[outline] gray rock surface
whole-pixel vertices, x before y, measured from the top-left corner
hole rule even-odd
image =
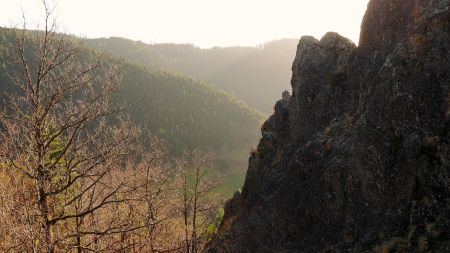
[[[450,252],[450,148],[449,144],[450,112],[450,2],[446,0],[371,0],[364,18],[359,46],[335,33],[328,33],[319,41],[311,37],[303,37],[300,41],[292,69],[292,96],[276,102],[274,114],[262,125],[262,138],[256,151],[251,154],[244,189],[228,202],[225,215],[218,233],[208,245],[206,252],[413,252]]]

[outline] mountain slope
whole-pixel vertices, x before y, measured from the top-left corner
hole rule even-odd
[[[262,138],[256,151],[252,154],[242,194],[238,193],[227,204],[219,233],[205,252],[380,252],[450,252],[450,2],[446,0],[425,0],[421,1],[399,0],[371,0],[363,22],[359,47],[335,33],[328,33],[320,41],[306,36],[300,40],[293,68],[292,86],[293,95],[277,102],[274,113],[262,126]]]
[[[178,72],[212,84],[221,89],[233,94],[251,106],[265,113],[272,111],[272,104],[283,90],[289,89],[289,70],[298,40],[286,39],[271,42],[259,47],[238,47],[202,49],[189,45],[165,44],[147,44],[126,39],[113,37],[108,39],[98,39],[86,40],[87,45],[96,48],[101,48],[117,57],[123,58],[129,61],[154,68]]]
[[[250,147],[257,137],[257,127],[263,117],[244,103],[224,92],[217,90],[210,86],[185,77],[163,72],[156,72],[131,64],[126,64],[124,68],[125,73],[123,81],[124,86],[118,95],[120,100],[126,101],[129,106],[129,112],[135,122],[156,134],[170,141],[172,147],[179,151],[183,149],[219,150],[223,148],[228,149]]]
[[[262,116],[242,102],[230,95],[218,90],[211,86],[185,77],[167,72],[153,71],[147,68],[125,62],[112,58],[107,58],[111,63],[120,64],[123,69],[123,83],[119,92],[115,95],[114,100],[118,103],[125,103],[133,121],[151,133],[167,140],[174,152],[179,152],[185,149],[218,150],[226,149],[249,148],[257,138],[257,127],[261,120]],[[6,55],[13,50],[13,40],[10,29],[0,29],[0,101],[4,102],[3,91],[10,91],[14,88],[7,74],[17,70],[15,66],[9,61]],[[97,52],[88,51],[83,54],[86,60]]]

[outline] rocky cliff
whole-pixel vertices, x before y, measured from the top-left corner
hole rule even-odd
[[[450,0],[371,0],[363,22],[359,46],[335,33],[328,33],[320,41],[310,37],[303,37],[300,41],[292,69],[292,96],[285,96],[275,104],[275,113],[262,125],[262,138],[256,151],[252,153],[244,187],[226,205],[225,215],[218,233],[208,246],[206,252],[402,252],[450,252],[450,148],[449,144],[450,112]]]

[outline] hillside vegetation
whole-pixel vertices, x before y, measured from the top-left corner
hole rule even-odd
[[[146,67],[109,57],[108,59],[111,63],[120,65],[123,71],[123,80],[121,88],[115,96],[114,101],[118,104],[125,104],[133,122],[152,134],[160,137],[166,140],[174,153],[179,153],[183,150],[198,149],[209,151],[225,150],[240,148],[249,148],[255,141],[258,135],[257,129],[262,119],[262,115],[234,97],[209,85],[178,74],[173,74],[167,71],[156,71]],[[8,75],[16,70],[15,65],[8,60],[7,54],[13,50],[13,37],[9,29],[0,29],[0,101],[4,104],[4,91],[11,91],[13,86]],[[99,53],[87,49],[83,54],[84,60],[88,60]]]

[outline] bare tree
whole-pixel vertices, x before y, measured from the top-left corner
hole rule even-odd
[[[150,143],[139,162],[129,164],[124,172],[130,190],[128,194],[133,197],[133,220],[137,221],[136,227],[140,227],[140,229],[131,233],[129,238],[130,242],[133,246],[132,252],[148,252],[152,253],[161,252],[172,252],[180,247],[176,244],[179,232],[176,228],[178,214],[176,206],[174,183],[175,172],[174,165],[165,147],[161,142],[153,140]]]
[[[29,242],[34,251],[53,252],[58,249],[65,250],[76,248],[80,252],[102,238],[118,234],[132,229],[130,224],[121,220],[118,224],[114,219],[98,221],[95,216],[108,208],[114,208],[122,213],[127,198],[125,192],[127,188],[123,179],[117,173],[133,146],[137,131],[119,117],[110,120],[109,115],[115,112],[111,106],[111,98],[120,83],[120,73],[117,67],[94,55],[85,53],[80,41],[66,35],[56,33],[56,24],[52,18],[52,9],[48,7],[44,0],[45,15],[43,32],[34,32],[26,30],[25,21],[23,29],[15,29],[16,49],[12,58],[21,71],[11,74],[12,81],[19,90],[18,94],[11,94],[8,99],[8,108],[0,113],[3,130],[0,134],[0,139],[9,147],[1,150],[0,156],[2,167],[14,170],[10,179],[26,181],[31,187],[29,196],[33,198],[36,216],[24,221],[17,221],[25,225],[30,225]],[[21,213],[30,211],[29,215],[33,215],[32,210],[20,210]]]
[[[19,68],[13,73],[9,73],[17,92],[8,95],[7,106],[0,111],[0,223],[0,252],[102,252],[198,252],[204,243],[208,226],[214,221],[218,200],[215,190],[218,181],[209,174],[212,163],[211,157],[195,151],[186,153],[181,159],[171,158],[161,143],[153,141],[146,151],[141,150],[136,141],[139,133],[112,104],[112,96],[119,87],[121,79],[119,68],[99,55],[84,48],[81,41],[68,35],[57,33],[52,9],[44,1],[45,15],[43,31],[28,31],[24,22],[22,29],[14,29],[15,49],[12,53],[12,61]]]
[[[181,176],[181,185],[180,190],[182,202],[181,213],[183,218],[184,232],[184,244],[185,252],[190,253],[195,253],[199,251],[205,242],[207,229],[209,225],[213,223],[220,199],[215,191],[218,185],[218,180],[211,175],[210,170],[213,165],[213,158],[198,151],[186,152],[183,157],[178,162],[179,172]]]

